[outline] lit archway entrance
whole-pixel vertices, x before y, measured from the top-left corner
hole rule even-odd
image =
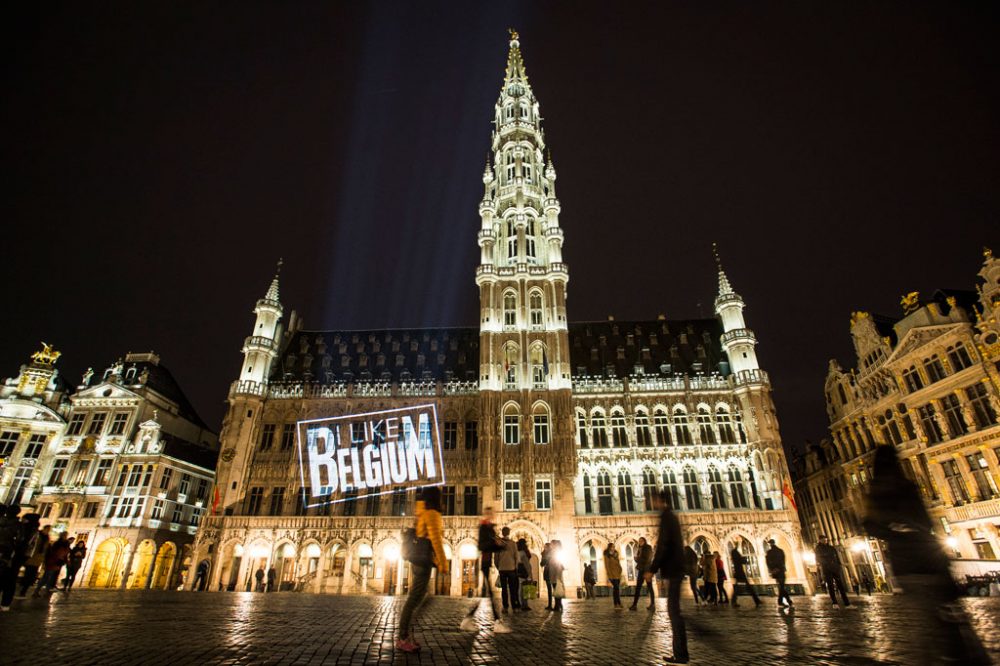
[[[461,592],[462,596],[472,597],[478,595],[479,552],[476,545],[472,543],[464,543],[459,548],[459,554],[461,561]]]
[[[129,575],[129,579],[126,586],[130,589],[144,589],[153,566],[156,547],[154,541],[147,539],[140,543],[135,553],[132,569]]]
[[[127,557],[129,546],[125,539],[113,538],[101,543],[96,550],[91,568],[88,586],[98,588],[110,588],[117,587],[121,581],[121,576]]]
[[[156,557],[153,578],[150,589],[169,589],[170,578],[174,565],[177,553],[176,546],[171,542],[166,542],[161,547]]]
[[[276,591],[294,590],[295,585],[295,576],[296,568],[295,564],[296,552],[295,547],[290,543],[286,543],[281,548],[278,554],[278,559],[276,565]]]

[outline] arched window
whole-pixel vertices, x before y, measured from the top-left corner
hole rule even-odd
[[[697,473],[692,467],[686,467],[683,471],[683,480],[685,495],[686,505],[689,510],[702,510],[701,496]]]
[[[504,443],[508,445],[516,445],[520,443],[520,432],[519,427],[520,416],[516,406],[512,404],[505,407],[503,419]]]
[[[672,469],[667,469],[662,473],[663,486],[667,493],[670,506],[675,510],[682,510],[683,506],[681,502],[680,490],[675,473]]]
[[[742,478],[742,474],[740,470],[734,467],[730,467],[728,471],[728,478],[730,490],[734,508],[740,509],[749,508],[745,485]]]
[[[758,559],[753,545],[744,537],[739,537],[735,546],[745,559],[744,569],[751,584],[760,577]]]
[[[654,427],[658,446],[667,446],[671,444],[671,441],[668,415],[661,409],[657,409],[654,413]]]
[[[509,103],[504,106],[504,119],[508,121],[513,120],[514,116],[514,108],[512,103]]]
[[[629,542],[625,544],[622,555],[623,555],[622,561],[626,564],[625,570],[626,578],[625,582],[637,580],[637,575],[635,561],[635,549],[636,547],[634,542]]]
[[[716,413],[716,417],[719,430],[720,438],[722,444],[736,444],[736,438],[729,412],[724,406],[718,406]]]
[[[516,327],[517,319],[517,298],[515,292],[509,291],[503,295],[503,320],[505,328],[511,329]]]
[[[599,472],[597,476],[597,493],[599,513],[602,515],[608,515],[612,514],[612,490],[610,476],[607,472]]]
[[[592,414],[592,427],[594,446],[600,448],[608,448],[608,439],[605,416],[602,412],[598,411]]]
[[[534,329],[541,329],[543,326],[543,301],[541,292],[537,291],[532,291],[529,296],[529,312],[530,326]]]
[[[715,434],[711,422],[711,414],[703,407],[699,407],[697,418],[699,429],[700,440],[702,444],[716,444],[716,439]]]
[[[584,510],[586,514],[593,514],[593,502],[591,482],[589,474],[585,473],[583,478]]]
[[[534,219],[530,219],[527,225],[525,235],[526,256],[529,263],[533,263],[536,258],[535,223]],[[531,183],[531,167],[530,163],[525,163],[524,167],[525,173],[525,181]]]
[[[961,341],[952,346],[947,348],[947,356],[952,367],[953,372],[957,372],[971,366],[972,362],[971,358],[965,346]]]
[[[726,496],[725,487],[720,471],[713,465],[708,468],[708,477],[712,500],[712,509],[728,509],[728,504]]]
[[[625,421],[624,413],[620,411],[613,411],[611,417],[611,421],[613,441],[613,445],[620,448],[627,447],[629,444]]]
[[[529,108],[527,102],[522,99],[519,103],[519,118],[523,120],[528,120],[530,117]]]
[[[629,472],[623,470],[618,473],[618,484],[619,506],[620,511],[625,512],[635,512],[634,499],[634,491],[631,476]]]
[[[649,416],[644,410],[640,409],[636,411],[635,417],[637,440],[638,447],[647,447],[652,446],[652,437],[649,425]]]
[[[516,345],[512,344],[508,344],[504,350],[504,377],[505,389],[509,390],[513,390],[517,388],[518,376],[519,354]]]
[[[912,365],[911,367],[903,371],[902,377],[907,390],[911,393],[922,388],[923,388],[923,381],[916,367]]]
[[[586,421],[586,416],[584,412],[577,412],[577,430],[579,445],[583,448],[589,448],[589,444]]]
[[[547,361],[544,349],[539,343],[531,348],[530,358],[533,388],[539,390],[547,388]]]
[[[550,432],[549,431],[549,413],[547,408],[544,404],[539,404],[534,407],[532,416],[533,420],[533,437],[535,445],[545,445],[549,443]]]
[[[590,564],[596,578],[598,564],[597,557],[597,550],[591,541],[587,541],[581,550],[581,555],[583,556],[584,564]]]
[[[700,557],[707,553],[713,552],[707,540],[704,536],[699,536],[692,545],[692,547],[698,555]]]
[[[924,368],[930,384],[943,379],[946,375],[943,365],[938,355],[934,354],[924,362]]]
[[[645,511],[654,511],[654,506],[653,499],[657,491],[656,475],[653,470],[647,469],[643,471],[643,503]]]
[[[739,439],[739,443],[747,443],[747,438],[745,430],[743,424],[741,414],[737,411],[732,415],[733,419]]]
[[[689,445],[693,443],[691,432],[689,426],[686,411],[682,408],[678,408],[674,410],[673,418],[675,433],[675,438],[678,444],[683,445]]]

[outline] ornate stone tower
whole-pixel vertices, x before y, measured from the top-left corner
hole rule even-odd
[[[479,468],[486,503],[498,510],[513,506],[511,492],[519,492],[518,502],[522,513],[545,510],[536,520],[545,524],[556,513],[572,516],[572,480],[575,464],[572,424],[570,365],[566,307],[567,268],[562,259],[563,232],[558,221],[560,206],[555,194],[556,173],[551,158],[544,160],[545,145],[538,102],[528,81],[517,33],[512,30],[505,76],[495,112],[491,159],[483,176],[485,191],[480,207],[481,227],[478,238],[482,259],[475,276],[480,292],[480,382],[484,449]],[[536,507],[536,483],[550,482],[555,507]]]
[[[245,339],[242,351],[244,358],[239,378],[231,386],[228,400],[229,406],[220,435],[222,446],[216,472],[216,493],[213,499],[213,512],[221,512],[239,502],[245,493],[244,483],[250,454],[257,437],[257,428],[265,398],[272,364],[278,353],[281,334],[282,305],[279,300],[279,280],[281,263],[279,259],[276,273],[264,297],[257,301],[254,311],[256,318],[252,334]]]

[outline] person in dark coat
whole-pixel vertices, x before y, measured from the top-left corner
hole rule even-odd
[[[68,560],[71,547],[67,532],[61,532],[57,540],[49,545],[44,556],[44,572],[35,589],[32,597],[39,597],[43,590],[48,594],[58,587],[58,577],[59,573]]]
[[[656,550],[651,562],[644,575],[645,581],[651,585],[653,576],[657,574],[668,582],[668,615],[671,627],[673,655],[666,658],[667,663],[688,663],[689,657],[686,635],[686,630],[680,607],[680,591],[683,577],[686,571],[684,548],[679,521],[670,506],[668,493],[665,488],[654,499],[655,508],[661,511]]]
[[[494,554],[503,547],[497,535],[493,517],[493,508],[488,506],[483,508],[483,516],[478,529],[478,540],[477,545],[481,555],[480,568],[482,576],[481,596],[489,599],[494,621],[493,633],[510,633],[511,629],[502,619],[493,596],[490,583],[490,572],[493,564]],[[479,607],[478,601],[470,609],[460,625],[460,629],[467,631],[478,631],[479,627],[474,616]]]
[[[67,571],[66,577],[63,581],[63,591],[68,593],[74,583],[79,570],[86,556],[87,550],[85,541],[78,541],[72,548],[66,566]]]
[[[275,592],[276,571],[273,566],[268,569],[267,574],[267,592]]]
[[[23,562],[19,556],[18,547],[22,530],[18,515],[21,509],[15,504],[10,506],[0,505],[0,610],[6,611],[10,609],[16,588],[16,581],[18,572]]]
[[[45,554],[49,543],[49,533],[52,527],[47,525],[39,531],[40,514],[30,513],[22,517],[22,532],[21,541],[23,545],[23,558],[24,574],[22,578],[19,593],[21,597],[26,596],[28,589],[37,582],[39,569],[43,567]]]
[[[635,556],[634,558],[637,572],[644,572],[648,570],[653,558],[653,550],[644,537],[640,537],[638,543]],[[655,597],[653,585],[651,580],[644,580],[641,576],[637,581],[633,602],[629,609],[631,611],[636,611],[642,589],[644,584],[648,587],[649,599],[649,610],[655,610]]]
[[[755,604],[755,607],[760,607],[761,602],[749,580],[746,571],[747,558],[740,551],[737,545],[733,545],[730,555],[731,555],[733,576],[733,591],[731,603],[733,607],[739,607],[738,600],[739,584],[745,584]]]
[[[256,587],[256,592],[264,592],[264,584],[265,572],[262,564],[255,573]]]
[[[686,570],[691,590],[697,606],[702,602],[698,587],[698,581],[700,570],[698,553],[688,544],[684,550],[686,566]]]
[[[586,593],[586,599],[595,599],[596,597],[595,589],[596,581],[596,575],[592,566],[590,563],[586,563],[584,567],[583,577]]]
[[[845,607],[850,605],[842,573],[842,566],[836,549],[829,543],[826,535],[820,535],[814,550],[817,563],[820,567],[822,577],[833,604],[837,605],[836,592],[838,588]]]
[[[769,571],[771,575],[778,583],[778,607],[794,607],[791,599],[785,586],[786,574],[786,557],[784,552],[781,548],[777,546],[774,539],[771,539],[767,542],[769,546],[765,559]]]
[[[917,486],[904,475],[893,446],[880,446],[876,451],[864,525],[868,534],[886,541],[888,548],[887,555],[906,604],[919,612],[919,630],[910,632],[910,637],[926,664],[949,663],[968,665],[990,664],[990,660],[958,600],[959,594],[950,572],[950,561],[932,531],[933,522],[927,512]]]

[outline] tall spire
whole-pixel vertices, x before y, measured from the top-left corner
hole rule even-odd
[[[515,29],[511,28],[509,30],[510,35],[508,59],[507,63],[504,83],[504,87],[514,81],[520,81],[527,84],[528,79],[526,70],[520,50],[519,37],[518,33]]]
[[[721,259],[718,250],[717,244],[713,241],[712,246],[713,255],[717,267],[719,286],[718,295],[721,296],[733,294],[735,293],[722,266]]]
[[[266,300],[279,301],[279,280],[281,268],[283,263],[283,258],[278,259],[275,275],[265,296]]]

